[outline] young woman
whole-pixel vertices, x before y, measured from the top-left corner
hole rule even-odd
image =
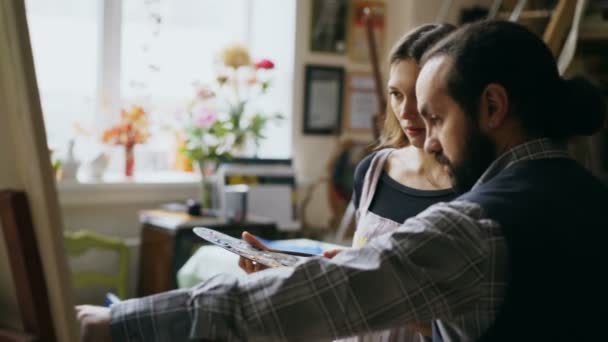
[[[383,131],[376,151],[362,160],[356,168],[353,200],[357,210],[357,225],[352,246],[357,249],[376,236],[396,230],[405,220],[417,214],[431,205],[442,201],[449,202],[457,196],[451,186],[451,181],[445,168],[437,162],[434,156],[424,152],[423,147],[426,135],[424,123],[418,112],[415,91],[415,86],[419,71],[419,61],[424,53],[442,38],[455,29],[451,24],[426,24],[406,33],[393,47],[390,54],[390,69],[388,85],[388,107]],[[431,324],[429,322],[346,339],[341,341],[415,341],[431,335]],[[263,268],[242,257],[238,263],[248,273],[254,272]],[[256,239],[247,232],[242,237],[253,245],[264,248]],[[339,250],[326,251],[324,256],[332,258]]]
[[[423,54],[435,43],[456,28],[450,24],[427,24],[419,27],[405,34],[393,47],[390,54],[390,69],[388,85],[388,107],[383,131],[376,151],[368,156],[359,163],[355,172],[354,195],[353,199],[357,212],[357,225],[353,241],[353,247],[360,247],[374,237],[395,230],[408,218],[416,215],[431,205],[442,201],[449,202],[457,196],[451,185],[451,181],[447,172],[436,160],[434,156],[427,153],[423,150],[425,138],[425,125],[418,113],[415,91],[415,86],[419,71],[418,63]],[[352,338],[344,341],[417,341],[431,335],[431,324],[429,322]],[[331,258],[340,251],[328,251],[324,254]]]
[[[426,134],[424,123],[418,113],[415,92],[415,86],[419,70],[418,61],[432,45],[452,31],[454,27],[448,24],[428,24],[417,28],[403,36],[392,49],[390,55],[390,69],[388,85],[388,106],[384,127],[377,150],[361,161],[355,172],[354,195],[354,203],[357,209],[357,226],[352,247],[360,247],[375,236],[394,230],[408,218],[414,216],[434,203],[452,200],[456,195],[452,189],[449,176],[443,166],[438,163],[433,155],[427,154],[423,149]]]

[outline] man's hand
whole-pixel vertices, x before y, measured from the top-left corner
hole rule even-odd
[[[241,256],[239,259],[239,264],[240,268],[244,270],[248,274],[262,270],[268,268],[268,267],[255,262],[249,259],[245,258]],[[268,247],[253,235],[247,232],[242,232],[242,239],[244,240],[252,246],[259,249],[264,250],[268,250]]]
[[[106,307],[87,305],[78,305],[76,309],[77,318],[80,324],[80,328],[81,342],[111,342],[110,317],[110,309]]]

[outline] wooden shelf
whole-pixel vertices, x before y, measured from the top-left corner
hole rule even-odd
[[[595,27],[582,27],[578,38],[579,47],[578,49],[580,53],[587,54],[592,54],[602,56],[606,56],[608,53],[608,26],[599,28],[594,26]]]
[[[605,28],[607,29],[583,29],[580,31],[579,38],[580,41],[608,41],[608,27]]]

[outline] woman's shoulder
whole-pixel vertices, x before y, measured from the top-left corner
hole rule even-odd
[[[372,152],[372,153],[363,158],[357,165],[356,169],[355,170],[355,179],[360,179],[364,177],[371,164],[371,162],[376,154],[378,152]]]
[[[354,176],[355,182],[359,181],[362,182],[375,156],[379,154],[380,153],[385,153],[389,150],[393,150],[391,149],[384,149],[380,150],[377,150],[371,153],[362,159],[358,164],[355,170],[355,172]]]

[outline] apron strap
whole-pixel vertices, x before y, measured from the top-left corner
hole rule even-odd
[[[359,201],[359,208],[360,212],[367,212],[368,210],[376,190],[378,182],[384,168],[384,165],[389,156],[395,149],[393,148],[387,148],[376,152],[365,175],[364,181],[361,192],[361,197]]]

